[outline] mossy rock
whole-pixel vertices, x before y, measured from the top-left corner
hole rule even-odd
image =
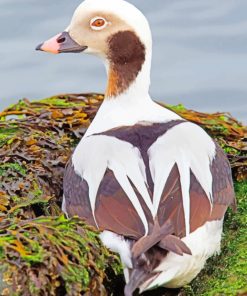
[[[118,257],[107,250],[100,242],[97,231],[77,218],[66,219],[61,212],[62,182],[64,168],[74,148],[87,129],[103,100],[103,96],[95,94],[76,94],[74,95],[62,95],[31,102],[25,99],[0,113],[0,267],[0,295],[7,295],[104,295],[121,295],[119,284],[123,285],[122,269]],[[235,295],[247,293],[245,282],[246,272],[246,252],[244,246],[246,239],[245,224],[246,226],[247,169],[246,128],[228,114],[206,114],[188,110],[183,105],[177,106],[166,106],[179,114],[183,117],[200,125],[216,139],[225,150],[231,162],[235,179],[243,183],[236,183],[236,190],[239,203],[239,210],[236,215],[228,211],[222,254],[211,259],[206,268],[192,284],[181,291],[155,291],[153,295],[183,295]]]

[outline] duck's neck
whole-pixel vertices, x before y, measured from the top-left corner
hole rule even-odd
[[[102,104],[94,120],[89,128],[87,133],[91,134],[96,133],[122,125],[130,125],[139,120],[147,107],[151,101],[149,94],[150,74],[150,67],[148,63],[144,63],[143,67],[139,73],[133,81],[129,82],[129,77],[117,72],[107,65],[108,81],[104,102]],[[130,73],[126,74],[130,76]]]
[[[93,134],[98,134],[107,130],[121,126],[130,126],[142,121],[158,122],[170,120],[177,117],[174,113],[161,107],[152,101],[149,95],[151,61],[152,50],[147,48],[144,54],[140,50],[135,51],[129,58],[128,62],[122,59],[109,59],[106,66],[108,77],[107,89],[105,95],[105,99],[94,120],[87,131],[85,136],[89,136]]]
[[[134,61],[129,63],[117,64],[107,64],[106,67],[108,79],[106,92],[105,93],[105,101],[119,101],[124,99],[128,101],[130,100],[134,103],[140,99],[142,101],[149,96],[150,78],[151,58],[151,54],[144,56],[145,60],[142,62],[140,56],[140,60]]]

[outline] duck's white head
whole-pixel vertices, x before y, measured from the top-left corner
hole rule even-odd
[[[76,10],[68,27],[63,33],[59,34],[38,46],[36,49],[53,53],[83,52],[93,54],[102,58],[107,66],[108,76],[108,83],[106,93],[106,97],[110,98],[119,96],[134,87],[140,93],[148,93],[150,81],[150,73],[152,49],[152,40],[151,33],[148,22],[143,14],[133,5],[123,0],[85,0]]]

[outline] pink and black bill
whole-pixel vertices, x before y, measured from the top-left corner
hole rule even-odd
[[[37,50],[48,52],[55,54],[64,53],[78,53],[82,52],[87,49],[87,46],[82,46],[72,39],[68,32],[63,32],[59,34],[41,44],[36,47],[36,51]]]

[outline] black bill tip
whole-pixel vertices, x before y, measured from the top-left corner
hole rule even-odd
[[[42,43],[38,45],[35,49],[38,51],[42,51],[42,47],[43,43]]]

